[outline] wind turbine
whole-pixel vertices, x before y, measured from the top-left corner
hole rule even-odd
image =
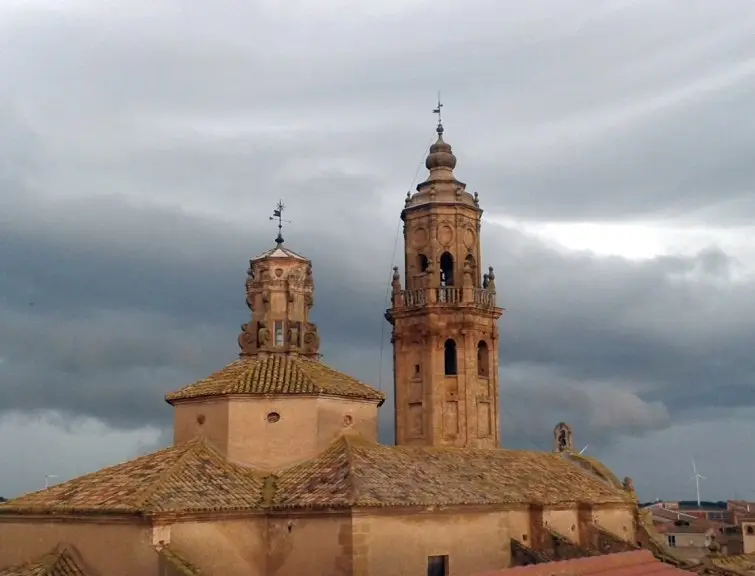
[[[696,488],[697,504],[699,509],[701,507],[700,486],[700,479],[705,480],[706,478],[698,473],[695,461],[693,457],[692,460],[693,476],[692,478],[695,482]]]

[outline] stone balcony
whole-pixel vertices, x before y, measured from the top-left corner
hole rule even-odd
[[[487,290],[478,288],[438,287],[434,288],[423,288],[397,291],[392,294],[392,303],[394,308],[415,308],[427,306],[461,305],[471,305],[484,308],[495,308],[496,304],[495,293]]]

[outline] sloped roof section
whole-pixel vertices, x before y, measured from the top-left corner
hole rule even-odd
[[[375,401],[381,405],[385,398],[384,394],[350,376],[337,371],[315,359],[294,355],[270,355],[243,357],[208,377],[165,396],[166,401],[172,404],[177,401],[197,398],[230,395],[324,395]]]
[[[183,555],[178,552],[170,545],[162,545],[157,548],[158,554],[164,562],[170,566],[179,574],[186,576],[201,576],[201,571],[186,560]]]
[[[289,249],[284,247],[280,242],[276,246],[258,255],[251,259],[253,261],[272,258],[289,258],[302,261],[309,262],[308,258],[304,257]]]
[[[120,513],[149,514],[163,512],[179,512],[257,509],[261,501],[263,481],[252,470],[229,463],[202,437],[183,444],[172,447],[59,484],[44,490],[25,495],[0,505],[0,513],[54,513],[59,512]]]
[[[719,556],[717,555],[711,556],[711,563],[716,567],[735,573],[749,576],[755,574],[755,554],[740,554],[742,555],[728,556]]]
[[[634,501],[629,494],[602,481],[554,453],[507,450],[390,446],[378,445],[353,435],[343,435],[317,458],[282,471],[277,475],[271,506],[284,508],[301,507],[367,506],[371,507],[522,503],[554,504],[587,501],[597,504],[630,504]]]
[[[648,551],[640,550],[630,552],[602,555],[548,563],[537,564],[481,573],[474,576],[550,576],[554,575],[567,576],[609,576],[613,575],[630,576],[644,576],[649,575],[662,576],[687,575],[691,573],[660,562]]]
[[[67,546],[61,545],[54,550],[43,556],[25,563],[0,570],[0,576],[89,576],[80,565],[73,550]]]

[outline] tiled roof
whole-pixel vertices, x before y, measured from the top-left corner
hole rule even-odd
[[[318,360],[295,355],[272,355],[243,357],[208,377],[174,392],[167,394],[165,399],[171,404],[178,400],[233,394],[250,395],[328,395],[377,401],[382,404],[385,398],[384,394],[361,382],[347,375],[330,368]]]
[[[41,491],[28,494],[0,505],[0,513],[54,512],[145,513],[183,511],[245,510],[257,508],[262,498],[263,481],[248,469],[228,463],[203,437],[190,442],[169,448],[62,483]]]
[[[652,574],[658,576],[689,575],[690,573],[658,561],[649,551],[640,550],[629,552],[611,554],[547,563],[537,564],[481,573],[475,576],[580,576],[584,575],[599,576],[619,575],[624,576],[643,576]]]
[[[741,554],[743,555],[729,556],[711,556],[711,561],[714,566],[740,574],[755,574],[755,554]]]
[[[87,576],[87,573],[82,569],[77,561],[73,552],[66,546],[59,546],[54,550],[44,555],[29,562],[2,569],[0,569],[0,576]]]
[[[648,508],[652,511],[652,515],[657,518],[672,521],[677,520],[690,521],[696,521],[698,517],[679,511],[670,510],[659,507],[655,507],[653,508]]]
[[[699,521],[681,524],[678,525],[674,523],[663,525],[663,533],[670,534],[704,534],[711,530],[716,530],[716,525],[708,521],[703,521]]]
[[[275,482],[276,490],[270,505],[277,507],[394,506],[513,503],[533,503],[552,504],[568,502],[589,501],[597,504],[633,502],[631,496],[604,483],[555,453],[508,450],[391,446],[378,445],[352,435],[344,435],[315,459],[280,472]]]
[[[508,450],[383,446],[348,433],[335,441],[324,452],[309,461],[269,474],[229,463],[206,439],[201,438],[20,497],[0,506],[0,513],[48,512],[151,513],[170,512],[256,510],[267,508],[332,508],[357,506],[372,507],[522,503],[560,504],[585,501],[597,504],[633,503],[630,495],[601,481],[557,453]]]

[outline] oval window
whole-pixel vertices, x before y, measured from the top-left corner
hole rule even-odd
[[[268,423],[275,423],[279,421],[280,417],[279,413],[275,412],[271,412],[267,414],[267,419]]]

